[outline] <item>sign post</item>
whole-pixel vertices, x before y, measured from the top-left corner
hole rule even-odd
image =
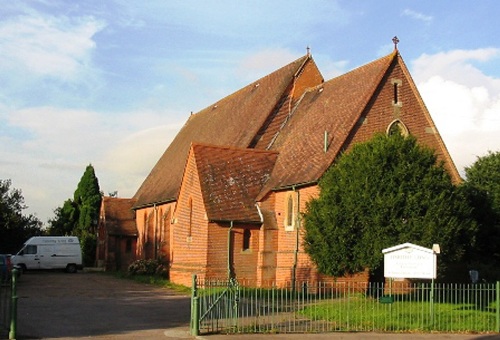
[[[431,322],[433,322],[434,314],[434,280],[437,275],[437,256],[440,252],[440,248],[438,244],[434,244],[432,249],[426,248],[410,243],[405,243],[382,250],[384,257],[384,277],[392,279],[397,278],[405,279],[412,278],[431,279],[430,304],[430,308]]]

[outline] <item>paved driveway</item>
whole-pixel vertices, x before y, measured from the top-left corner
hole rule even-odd
[[[119,279],[100,273],[79,272],[75,275],[62,272],[28,272],[19,279],[18,290],[18,339],[81,338],[85,337],[124,338],[165,338],[165,329],[187,329],[190,317],[190,297],[170,290],[133,282],[129,280]]]

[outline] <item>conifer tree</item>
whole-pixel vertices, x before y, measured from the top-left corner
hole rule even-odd
[[[63,207],[55,209],[55,218],[49,221],[49,227],[48,232],[52,235],[71,235],[78,236],[81,242],[84,265],[89,266],[93,265],[95,258],[96,245],[97,239],[96,234],[102,195],[100,191],[99,184],[93,166],[89,164],[81,178],[74,193],[73,200],[69,199],[65,201]]]
[[[320,196],[308,203],[305,215],[305,249],[323,274],[339,276],[369,269],[376,279],[380,279],[383,260],[382,249],[408,242],[429,248],[435,243],[441,244],[440,269],[447,262],[459,261],[469,245],[474,243],[476,225],[471,216],[471,208],[452,182],[450,177],[432,150],[419,146],[415,138],[394,134],[390,136],[378,135],[368,142],[355,145],[351,151],[341,156],[319,182]]]

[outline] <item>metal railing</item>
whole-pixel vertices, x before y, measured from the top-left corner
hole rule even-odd
[[[10,281],[6,281],[0,282],[0,336],[3,332],[8,331],[10,325],[10,317],[11,295],[11,285]]]
[[[11,278],[5,279],[0,281],[0,336],[8,335],[8,339],[15,339],[17,334],[17,287],[16,287],[18,275],[18,269],[13,269]]]
[[[394,282],[390,284],[379,283],[333,282],[317,283],[301,282],[265,285],[268,288],[257,288],[250,282],[198,279],[193,277],[192,309],[192,335],[215,333],[309,333],[342,331],[387,332],[464,332],[487,333],[500,331],[500,302],[497,298],[500,294],[500,283],[462,284]]]

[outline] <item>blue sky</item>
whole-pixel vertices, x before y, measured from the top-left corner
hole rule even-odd
[[[399,49],[459,170],[471,165],[478,157],[500,148],[500,1],[401,1],[268,0],[230,1],[226,0],[182,1],[154,0],[18,1],[0,0],[0,179],[11,179],[13,187],[21,189],[29,209],[25,212],[34,213],[44,222],[53,216],[53,210],[71,197],[87,165],[92,162],[104,194],[117,190],[120,197],[132,196],[189,115],[305,54],[308,46],[326,80],[392,52],[392,37],[396,35],[400,38]]]

